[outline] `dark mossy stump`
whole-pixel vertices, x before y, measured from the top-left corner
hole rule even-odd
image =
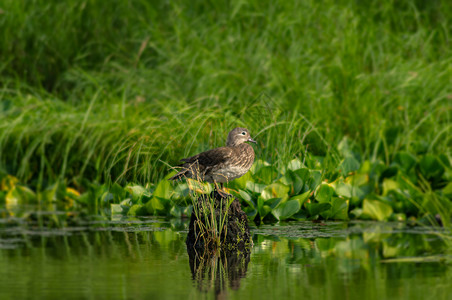
[[[198,197],[194,206],[189,225],[189,231],[186,242],[188,252],[194,251],[199,254],[204,253],[211,253],[219,250],[228,252],[249,253],[253,244],[249,229],[248,222],[246,214],[242,211],[240,203],[237,198],[230,195],[227,198],[215,191],[208,195],[203,195]]]

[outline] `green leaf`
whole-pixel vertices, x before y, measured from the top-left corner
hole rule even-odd
[[[439,177],[443,174],[445,170],[443,166],[435,156],[431,155],[425,155],[421,160],[419,164],[420,170],[424,177],[427,178]]]
[[[258,210],[250,207],[246,207],[243,209],[249,219],[254,219],[256,216],[258,212]]]
[[[404,172],[408,172],[412,167],[414,167],[417,161],[415,157],[411,154],[407,152],[403,152],[403,151],[397,153],[394,158],[394,162],[399,165]]]
[[[344,176],[348,175],[349,173],[357,170],[360,168],[360,164],[357,159],[352,156],[349,156],[345,158],[340,165],[339,168]]]
[[[111,214],[114,215],[120,215],[124,213],[124,207],[119,204],[111,204]]]
[[[255,174],[254,172],[254,178],[258,178],[260,182],[262,182],[266,184],[269,184],[275,180],[278,176],[278,172],[276,168],[277,167],[271,166],[263,166],[265,167],[261,167]]]
[[[383,186],[383,191],[382,195],[385,196],[391,191],[394,190],[398,190],[399,188],[399,183],[391,179],[387,178],[386,177],[383,181],[382,188]]]
[[[309,179],[311,174],[309,169],[305,168],[301,168],[293,171],[303,182],[307,182]]]
[[[270,212],[271,212],[272,208],[268,205],[265,204],[265,200],[261,197],[259,197],[258,200],[258,210],[261,220]]]
[[[391,206],[385,203],[378,200],[373,200],[365,199],[363,202],[363,215],[367,217],[372,219],[381,221],[386,220],[390,217],[393,212],[393,210]]]
[[[267,205],[272,209],[276,208],[282,201],[282,198],[272,198],[264,201],[265,205]]]
[[[41,201],[45,202],[49,202],[56,201],[57,199],[57,194],[58,184],[56,183],[46,188],[43,192],[39,194],[40,198]]]
[[[339,182],[336,187],[335,191],[337,195],[349,198],[353,197],[352,196],[352,189],[353,189],[351,185],[343,182]]]
[[[14,188],[14,187],[19,181],[17,178],[11,175],[5,175],[7,176],[3,176],[0,182],[0,190],[8,191]]]
[[[247,202],[251,200],[251,196],[246,192],[242,190],[239,190],[239,194],[243,200],[245,200]]]
[[[273,198],[281,198],[284,200],[288,198],[289,187],[283,184],[279,183],[274,183],[265,187],[263,191],[262,192],[261,197],[266,200]]]
[[[347,177],[345,180],[345,182],[350,184],[353,186],[362,186],[368,183],[369,182],[369,178],[368,174],[357,173]]]
[[[151,197],[151,193],[143,187],[139,185],[129,185],[125,187],[125,189],[128,193],[129,192],[132,197],[133,201],[135,201],[135,202],[139,200],[144,196],[147,197]]]
[[[228,187],[234,188],[237,189],[246,189],[247,187],[248,182],[254,182],[251,172],[247,172],[246,174],[241,177],[234,180],[230,183],[229,183]]]
[[[143,216],[148,214],[148,212],[145,206],[146,205],[140,205],[136,204],[132,206],[131,206],[127,213],[128,216]]]
[[[264,189],[265,189],[266,185],[264,184],[260,184],[250,181],[246,183],[246,189],[254,193],[261,194]]]
[[[302,206],[309,197],[310,195],[310,191],[308,191],[304,193],[290,198],[289,200],[296,200],[300,203],[300,207],[302,207]]]
[[[290,194],[293,195],[299,194],[302,190],[304,185],[303,180],[294,172],[290,170],[287,170],[284,175],[279,180],[279,182],[288,186],[290,186]]]
[[[18,185],[17,185],[10,189],[6,195],[5,200],[5,201],[8,207],[9,206],[20,204],[26,204],[37,200],[36,194],[30,189],[24,186]]]
[[[354,219],[362,218],[361,217],[363,212],[362,208],[354,208],[354,209],[350,211],[350,216],[351,214]]]
[[[315,197],[318,202],[323,203],[327,203],[331,201],[331,198],[334,193],[334,189],[328,185],[326,184],[321,184],[317,190]]]
[[[320,214],[325,218],[327,219],[342,220],[347,220],[348,218],[348,204],[346,200],[338,197],[333,197],[331,203],[332,205],[330,209]]]
[[[308,212],[311,217],[314,217],[327,210],[331,208],[331,204],[329,203],[306,203],[305,206]]]
[[[133,203],[131,199],[129,198],[125,198],[127,199],[123,199],[120,203],[120,205],[129,207],[133,205]]]
[[[254,210],[256,207],[256,205],[249,194],[246,192],[242,190],[239,190],[239,194],[242,199],[248,204],[248,206],[252,207]]]
[[[263,167],[269,166],[271,165],[267,162],[259,159],[255,161],[250,170],[250,173],[255,174]]]
[[[344,136],[338,144],[338,146],[337,147],[342,156],[349,156],[353,155],[352,147],[352,143],[348,137],[346,136]]]
[[[311,190],[315,190],[317,187],[321,182],[322,174],[320,171],[314,170],[312,171],[310,171],[309,179],[306,181],[307,189]]]
[[[111,202],[113,202],[114,198],[114,195],[113,194],[109,192],[105,192],[101,197],[101,202],[103,203],[107,203],[107,204]]]
[[[287,168],[290,170],[294,171],[301,168],[302,166],[302,165],[301,161],[297,158],[296,158],[292,160],[288,163],[288,164]]]
[[[402,213],[396,213],[391,216],[391,220],[401,222],[405,222],[407,219],[406,214]]]
[[[290,200],[286,202],[281,204],[272,211],[272,214],[279,220],[284,220],[289,218],[300,210],[300,205],[299,201],[295,200]]]
[[[146,206],[149,212],[150,208],[154,213],[156,213],[160,215],[165,215],[170,206],[170,202],[169,199],[155,196],[151,198],[151,200],[146,203]]]
[[[189,195],[189,191],[188,184],[184,183],[179,183],[174,190],[174,192],[172,195],[173,199],[178,199],[187,198]]]
[[[446,154],[442,153],[438,155],[439,162],[440,161],[443,165],[443,166],[447,168],[451,168],[451,162]]]
[[[450,197],[451,195],[452,197],[452,182],[450,182],[442,189],[444,190],[442,190],[445,195]]]
[[[350,199],[354,197],[360,199],[364,198],[366,194],[365,190],[366,188],[369,190],[366,185],[368,179],[367,175],[363,174],[355,174],[352,179],[346,178],[344,183],[341,179],[336,185],[335,191],[338,196],[346,197]]]
[[[295,214],[290,217],[294,219],[301,221],[302,219],[303,221],[308,220],[308,216],[306,211],[301,209],[302,210],[300,210]]]
[[[157,185],[154,191],[153,196],[153,197],[157,197],[166,199],[170,199],[171,191],[171,184],[169,180],[165,179],[162,179]]]
[[[126,197],[126,193],[125,189],[120,186],[119,184],[115,183],[111,186],[110,191],[114,196],[114,201],[120,201],[120,200],[125,198]]]

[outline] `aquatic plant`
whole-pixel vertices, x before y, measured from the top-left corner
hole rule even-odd
[[[308,154],[302,160],[294,159],[281,169],[259,159],[248,174],[228,184],[226,190],[241,200],[243,209],[250,219],[259,221],[310,220],[332,220],[369,219],[383,221],[395,220],[404,221],[409,220],[450,226],[452,206],[451,164],[445,155],[434,156],[426,155],[418,159],[406,152],[399,152],[389,166],[378,160],[360,162],[352,156],[344,156],[337,168],[327,170],[328,157],[315,157]],[[36,193],[18,182],[16,178],[5,174],[2,179],[0,198],[9,207],[14,204],[44,201],[48,199],[59,200],[62,205],[67,202],[76,207],[85,207],[94,212],[107,209],[113,215],[127,215],[131,216],[154,215],[181,217],[188,217],[196,206],[195,212],[199,218],[204,217],[210,227],[205,230],[220,233],[225,218],[218,219],[211,213],[215,201],[207,196],[212,190],[209,184],[190,179],[186,182],[172,184],[168,180],[175,172],[171,172],[157,184],[144,186],[133,184],[122,187],[117,184],[110,186],[92,184],[88,190],[81,193],[60,183],[42,192]]]

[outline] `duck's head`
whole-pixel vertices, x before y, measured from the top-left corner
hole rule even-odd
[[[241,144],[245,142],[251,142],[256,143],[256,141],[251,138],[250,135],[249,131],[245,128],[238,127],[233,129],[233,130],[229,132],[227,140],[227,146],[236,146]]]

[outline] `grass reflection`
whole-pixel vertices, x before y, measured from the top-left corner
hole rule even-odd
[[[249,257],[241,256],[232,257],[219,255],[200,258],[187,255],[185,243],[187,222],[153,218],[122,218],[110,221],[96,220],[81,222],[76,226],[57,229],[41,227],[37,223],[9,222],[0,223],[0,275],[3,279],[0,283],[0,295],[6,298],[54,298],[64,293],[76,298],[168,298],[176,297],[195,298],[203,295],[209,298],[227,297],[231,299],[249,297],[282,299],[302,295],[306,298],[337,299],[338,295],[346,299],[381,299],[400,298],[423,299],[446,299],[452,291],[450,284],[452,277],[451,252],[448,240],[440,237],[449,235],[445,228],[413,227],[398,223],[289,222],[252,228],[254,247]]]

